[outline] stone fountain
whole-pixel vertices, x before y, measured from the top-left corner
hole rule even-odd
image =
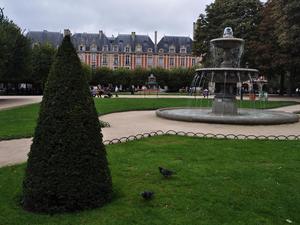
[[[212,109],[204,108],[168,108],[160,109],[156,111],[157,116],[169,119],[196,122],[221,123],[228,124],[238,124],[259,125],[276,124],[293,123],[299,121],[299,117],[295,114],[283,112],[266,110],[244,109],[238,109],[236,101],[237,83],[242,83],[243,81],[256,79],[259,75],[259,71],[255,69],[245,68],[240,68],[240,60],[243,53],[244,40],[233,36],[232,28],[228,27],[224,29],[223,38],[214,39],[210,41],[211,45],[214,67],[210,68],[196,69],[197,73],[194,78],[192,83],[192,87],[202,87],[204,80],[209,80],[214,88],[214,98],[212,106]]]

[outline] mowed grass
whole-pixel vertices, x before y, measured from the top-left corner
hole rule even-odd
[[[114,200],[102,208],[82,212],[56,215],[43,215],[24,212],[18,203],[20,197],[25,164],[0,169],[0,224],[7,225],[45,225],[135,225],[220,225],[224,224],[233,225],[253,225],[257,224],[276,225],[288,224],[287,220],[291,220],[293,224],[300,224],[300,141],[221,140],[196,138],[176,136],[159,136],[131,142],[107,146],[108,157],[112,174],[114,193]],[[168,179],[163,178],[158,171],[158,166],[163,166],[175,170],[177,175]],[[149,201],[144,201],[139,194],[145,190],[155,191],[155,197]]]
[[[136,110],[151,110],[166,107],[207,107],[211,106],[211,100],[204,100],[184,99],[180,98],[176,99],[164,98],[152,99],[142,98],[136,99],[116,98],[111,99],[95,99],[95,103],[97,110],[100,115],[116,112]],[[0,140],[7,139],[12,139],[25,137],[29,137],[33,136],[34,130],[38,116],[39,104],[35,104],[12,109],[0,111]],[[254,103],[249,101],[243,101],[242,103],[238,103],[241,107],[246,108],[274,108],[282,106],[297,104],[294,102],[276,102],[271,101],[263,104],[258,102]]]

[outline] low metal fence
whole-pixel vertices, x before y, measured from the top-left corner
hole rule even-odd
[[[160,130],[158,130],[158,131],[140,134],[135,135],[131,135],[127,137],[116,138],[111,140],[105,140],[103,143],[107,145],[121,143],[132,141],[155,136],[164,135],[175,135],[193,137],[207,138],[216,139],[225,139],[246,140],[300,140],[300,135],[277,135],[279,136],[273,135],[255,135],[233,134],[221,134],[203,133],[199,132],[199,133],[190,132],[178,131],[170,130],[165,132]]]

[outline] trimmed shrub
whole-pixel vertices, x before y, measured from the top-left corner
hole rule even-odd
[[[38,122],[29,155],[23,186],[23,206],[25,210],[36,212],[56,213],[69,212],[98,207],[110,201],[112,193],[112,183],[106,155],[105,147],[102,142],[102,137],[100,125],[92,97],[79,59],[74,48],[71,43],[69,36],[66,36],[58,50],[54,63],[49,74],[40,110]]]

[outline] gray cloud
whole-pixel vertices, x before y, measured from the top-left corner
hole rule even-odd
[[[0,0],[0,7],[5,7],[5,14],[23,29],[34,31],[35,30],[61,31],[65,28],[70,28],[72,32],[91,32],[95,33],[102,29],[108,36],[134,31],[140,34],[148,34],[152,36],[154,31],[157,30],[160,37],[164,35],[177,35],[192,36],[192,25],[201,12],[202,14],[206,6],[214,0],[117,0]]]

